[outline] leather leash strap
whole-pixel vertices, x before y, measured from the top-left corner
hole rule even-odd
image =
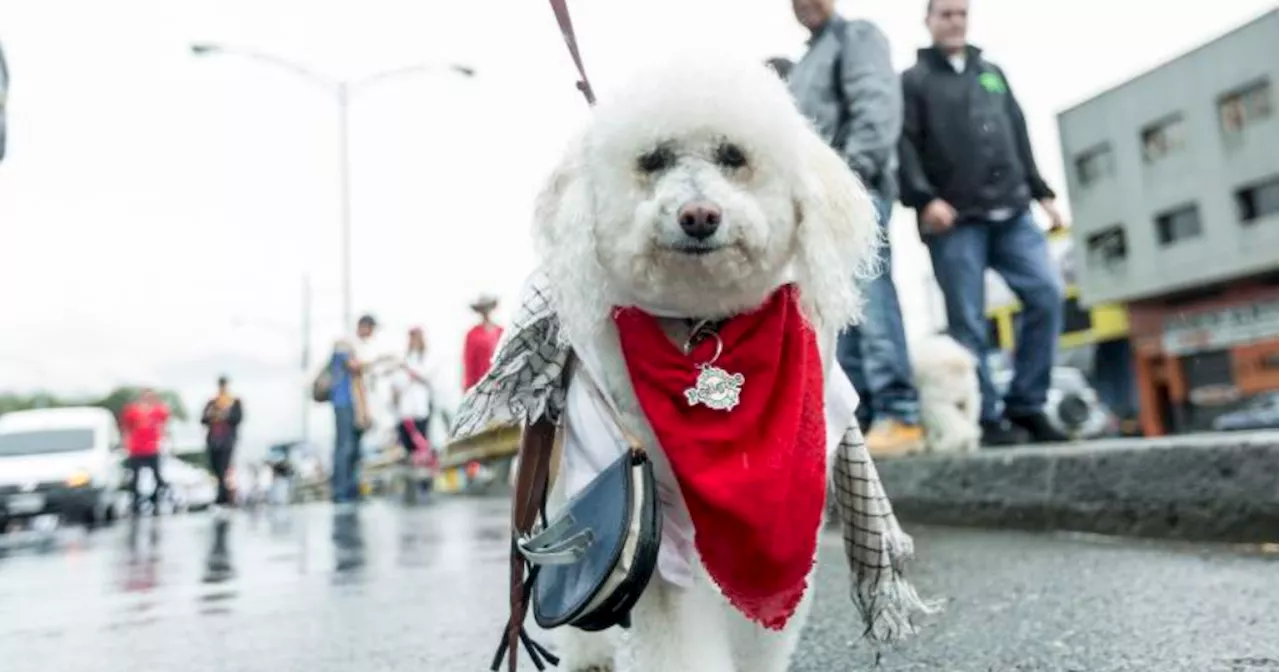
[[[540,514],[545,518],[545,506],[555,454],[557,427],[544,416],[524,427],[519,446],[512,502],[512,533],[510,559],[509,607],[510,613],[504,636],[495,655],[491,670],[498,671],[503,655],[507,656],[508,672],[518,672],[518,651],[522,644],[537,669],[544,670],[544,660],[556,666],[559,659],[530,638],[524,627],[529,605],[533,581],[538,570],[530,566],[518,549],[517,540],[531,533]],[[572,374],[574,359],[572,352],[566,362],[563,381],[565,385]]]
[[[580,76],[580,80],[577,84],[577,88],[581,91],[589,105],[594,105],[596,100],[584,68],[572,23],[565,0],[549,0],[554,12],[561,31],[562,36]]]
[[[531,533],[539,514],[544,511],[556,443],[556,426],[543,416],[524,428],[519,446],[516,479],[513,498],[512,537],[509,596],[510,615],[504,638],[498,649],[491,669],[496,671],[504,654],[508,656],[508,672],[517,672],[519,647],[523,643],[538,670],[544,669],[543,658],[555,666],[559,660],[529,638],[523,627],[533,582],[537,569],[531,569],[517,546],[517,539]],[[595,97],[584,67],[565,0],[550,0],[565,43],[580,77],[577,87],[590,106],[595,104]],[[566,383],[572,368],[572,355],[564,370]]]

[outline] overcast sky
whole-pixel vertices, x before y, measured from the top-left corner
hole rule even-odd
[[[340,331],[336,105],[325,91],[287,73],[231,56],[195,59],[187,49],[194,40],[276,53],[339,79],[422,62],[461,62],[477,68],[473,81],[442,72],[387,82],[360,92],[350,108],[356,310],[376,312],[396,342],[409,324],[424,324],[448,386],[456,387],[468,299],[482,289],[512,299],[532,261],[527,232],[532,197],[568,135],[588,114],[573,85],[574,75],[548,4],[530,0],[437,1],[407,0],[0,0],[0,34],[11,72],[8,154],[0,173],[0,390],[104,391],[117,383],[147,383],[178,388],[191,408],[203,402],[219,372],[231,374],[247,405],[246,448],[255,453],[270,439],[296,437],[301,406],[299,356],[302,277],[309,273],[314,291],[312,346],[321,355]],[[1064,190],[1055,113],[1274,7],[1274,0],[1223,0],[1181,3],[1164,0],[974,0],[970,38],[1005,68],[1028,117],[1037,160],[1052,185]],[[581,0],[570,2],[590,75],[601,90],[670,44],[718,42],[747,58],[801,54],[806,34],[794,23],[788,0]],[[866,0],[838,4],[845,15],[872,18],[890,36],[898,69],[908,67],[927,38],[922,25],[924,0]],[[928,264],[908,214],[899,212],[894,224],[895,267],[909,332],[932,328],[924,287]],[[329,412],[318,407],[312,418],[317,437],[331,434]]]

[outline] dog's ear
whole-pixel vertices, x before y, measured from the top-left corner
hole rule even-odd
[[[548,277],[550,298],[567,336],[584,336],[607,310],[605,274],[599,263],[595,248],[594,203],[584,149],[585,139],[579,136],[571,140],[560,160],[547,179],[535,200],[533,236],[541,270]]]
[[[811,322],[820,329],[841,329],[857,320],[861,313],[862,298],[856,286],[857,281],[874,276],[876,272],[877,247],[882,243],[875,205],[867,191],[842,158],[807,127],[800,133],[801,169],[795,196],[798,243],[798,277],[803,305]]]
[[[589,228],[590,203],[584,201],[586,195],[580,182],[584,175],[582,168],[582,140],[575,137],[568,145],[564,153],[545,181],[534,202],[534,239],[543,260],[550,258],[558,243],[584,227]]]

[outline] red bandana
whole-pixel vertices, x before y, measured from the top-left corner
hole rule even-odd
[[[638,400],[677,478],[695,528],[695,545],[708,571],[730,602],[749,618],[775,630],[784,627],[805,592],[807,576],[815,561],[818,531],[824,506],[826,437],[823,378],[816,335],[799,310],[795,286],[781,287],[759,310],[732,318],[718,332],[724,348],[713,366],[743,377],[739,405],[728,411],[691,403],[685,392],[696,385],[700,365],[713,359],[717,346],[714,338],[703,339],[688,356],[669,340],[654,317],[635,308],[614,311],[621,347]]]

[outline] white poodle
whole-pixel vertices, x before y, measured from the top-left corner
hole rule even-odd
[[[555,629],[563,668],[570,671],[705,672],[782,672],[787,669],[813,598],[812,581],[828,474],[833,480],[853,582],[852,596],[864,618],[849,627],[885,641],[913,631],[911,614],[928,610],[900,574],[912,546],[893,516],[855,422],[856,395],[833,358],[836,334],[861,314],[855,280],[871,272],[879,233],[871,200],[845,162],[810,129],[781,81],[763,65],[702,57],[652,69],[603,99],[554,170],[535,203],[535,239],[541,266],[487,378],[473,388],[458,415],[455,440],[544,415],[562,425],[563,454],[548,502],[551,515],[626,449],[619,437],[630,432],[652,459],[663,517],[657,569],[631,613],[631,628],[592,633],[566,626]],[[639,341],[669,368],[636,354]],[[563,384],[570,346],[576,357],[568,385]],[[707,436],[707,430],[739,432],[729,441]],[[702,374],[714,371],[725,376],[704,388]]]
[[[653,306],[665,315],[722,318],[754,310],[790,277],[798,286],[802,311],[818,334],[822,361],[830,365],[835,334],[860,313],[854,278],[866,273],[878,241],[874,210],[863,188],[838,156],[811,131],[780,80],[764,67],[702,60],[647,72],[599,105],[589,126],[574,141],[537,201],[535,237],[553,293],[551,297],[571,342],[592,342],[600,353],[602,383],[629,425],[638,429],[646,445],[657,445],[634,394],[610,316],[615,306]],[[677,587],[656,573],[635,609],[630,636],[559,628],[559,648],[569,671],[631,669],[646,672],[784,672],[797,643],[812,595],[811,589],[788,624],[779,631],[764,628],[739,614],[699,565],[692,587]],[[690,326],[682,319],[669,319],[662,325],[676,344],[687,340]]]
[[[937,334],[914,343],[911,349],[912,365],[921,408],[921,420],[926,432],[928,448],[931,452],[945,453],[977,451],[981,440],[980,418],[981,396],[974,355],[948,335]]]

